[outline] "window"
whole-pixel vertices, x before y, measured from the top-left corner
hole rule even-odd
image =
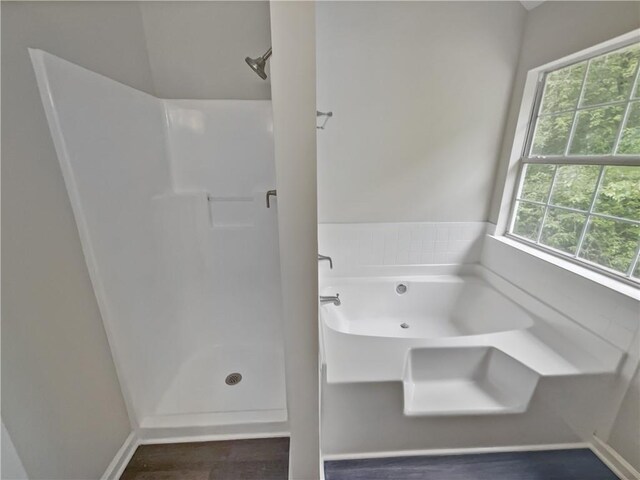
[[[507,235],[542,249],[633,282],[640,282],[640,46],[636,43],[580,62],[542,73],[540,79],[522,162],[522,166]]]

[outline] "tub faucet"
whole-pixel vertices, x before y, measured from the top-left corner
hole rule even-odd
[[[318,255],[318,261],[328,260],[329,261],[330,269],[333,269],[333,265],[331,257],[319,254]]]
[[[319,297],[321,305],[327,304],[328,303],[332,303],[336,306],[342,305],[341,304],[341,302],[339,298],[339,294],[334,295],[336,296],[321,296]]]

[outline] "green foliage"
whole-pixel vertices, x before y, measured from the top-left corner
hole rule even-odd
[[[608,166],[605,169],[603,181],[596,200],[595,207],[595,212],[617,217],[640,221],[640,167]]]
[[[520,197],[527,200],[542,202],[546,202],[548,193],[555,170],[555,165],[537,164],[529,164],[525,166],[524,180]]]
[[[544,212],[544,207],[526,202],[519,202],[516,216],[513,228],[513,233],[533,241],[537,240],[539,228],[541,223]]]
[[[593,197],[600,171],[604,167],[602,180],[594,205],[594,212],[624,219],[640,221],[640,166],[607,166],[569,165],[531,164],[526,167],[523,186],[514,224],[513,233],[535,242],[543,220],[540,243],[571,255],[575,255]],[[598,217],[590,217],[584,241],[578,256],[611,269],[626,273],[633,260],[640,241],[640,225]],[[527,202],[523,199],[545,202],[550,194],[549,204],[583,210],[584,214],[550,206],[545,217],[545,207]],[[553,183],[553,190],[548,193]],[[640,274],[638,269],[634,275]]]
[[[541,110],[541,114],[547,114],[569,110],[576,108],[586,67],[586,61],[581,63],[557,70],[548,74],[545,80],[545,90]]]
[[[618,131],[622,120],[625,108],[622,104],[608,107],[583,110],[579,111],[577,117],[577,123],[571,147],[569,153],[573,155],[605,155],[613,153],[613,149]]]
[[[578,244],[587,215],[580,214],[565,210],[554,208],[550,208],[547,213],[540,240],[542,244],[565,252],[572,255],[576,252]]]
[[[554,205],[573,208],[583,210],[588,210],[592,201],[600,169],[600,166],[586,165],[560,165],[557,169],[553,190],[551,196],[550,203]]]
[[[627,100],[633,83],[637,65],[640,58],[640,45],[637,44],[594,59],[590,61],[585,84],[585,89],[580,107],[616,101]]]
[[[580,254],[581,257],[598,264],[624,273],[628,270],[635,256],[640,236],[640,226],[596,217],[592,217]]]
[[[618,153],[613,151],[626,107],[624,103],[598,107],[598,105],[614,102],[625,102],[629,97],[640,58],[640,43],[631,46],[591,60],[562,68],[547,74],[541,107],[532,144],[531,154],[544,156],[555,155],[564,155],[574,120],[576,123],[569,151],[569,155],[609,155],[614,153],[629,154],[640,154],[640,102],[633,103],[622,133],[622,137]],[[640,96],[640,83],[635,92],[636,97]],[[580,99],[580,90],[584,79],[584,90]],[[572,110],[578,108],[575,118]]]
[[[513,228],[514,234],[620,272],[626,273],[634,261],[640,240],[640,225],[587,214],[593,204],[593,213],[629,220],[640,221],[640,166],[619,166],[528,164],[525,168]],[[565,154],[570,137],[569,155],[640,155],[640,81],[633,93],[633,101],[626,107],[640,60],[640,43],[548,73],[531,149],[531,155],[552,156]],[[633,273],[633,277],[640,278],[640,261]],[[549,203],[548,208],[531,202]],[[583,240],[579,253],[577,250],[583,235]],[[602,179],[598,188],[598,179],[602,172]]]
[[[640,154],[640,101],[631,103],[629,112],[618,148],[618,154]]]
[[[573,119],[573,113],[567,113],[558,115],[542,116],[538,119],[532,147],[531,154],[543,156],[552,155],[563,155],[566,147]]]

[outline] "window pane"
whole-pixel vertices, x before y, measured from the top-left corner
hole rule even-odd
[[[531,164],[526,164],[524,178],[520,197],[524,199],[541,202],[546,202],[549,192],[555,169],[555,165]]]
[[[595,263],[620,272],[626,273],[635,256],[640,235],[640,226],[596,217],[591,217],[589,225],[579,256]]]
[[[566,147],[573,117],[572,113],[552,116],[546,116],[538,118],[532,147],[531,152],[532,155],[563,155]]]
[[[635,102],[630,105],[630,108],[625,125],[623,129],[620,142],[618,146],[617,154],[640,154],[640,102]]]
[[[634,80],[634,76],[640,55],[640,45],[635,45],[591,60],[587,74],[583,98],[580,107],[627,99]]]
[[[578,244],[586,219],[586,214],[581,214],[554,208],[550,208],[547,214],[543,228],[540,243],[571,254],[576,252]]]
[[[533,241],[537,240],[539,228],[541,223],[544,212],[544,207],[539,205],[532,204],[525,202],[517,202],[517,211],[513,229],[513,233]]]
[[[634,166],[609,166],[605,168],[603,180],[596,201],[594,210],[595,212],[617,217],[640,221],[640,167]]]
[[[625,108],[623,105],[605,107],[579,111],[576,120],[577,124],[569,154],[578,155],[600,155],[611,154],[614,146],[615,140]]]
[[[576,108],[586,67],[586,61],[582,63],[563,68],[548,74],[545,79],[545,88],[542,101],[541,112],[545,114],[568,110]]]
[[[550,201],[550,204],[584,210],[588,210],[591,204],[595,190],[599,173],[601,167],[594,165],[558,165],[556,176]]]
[[[640,41],[630,46],[546,73],[541,97],[532,131],[528,132],[530,144],[527,154],[531,157],[545,157],[542,163],[525,163],[516,199],[511,233],[589,263],[598,265],[626,276],[630,273],[634,280],[640,280],[640,264],[634,265],[640,241],[640,167],[630,156],[640,156]],[[569,159],[553,158],[571,156],[577,164],[571,164]],[[579,162],[581,156],[590,156],[589,161]],[[613,155],[620,157],[610,161]]]

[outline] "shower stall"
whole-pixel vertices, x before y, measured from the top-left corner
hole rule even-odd
[[[87,264],[132,422],[143,439],[223,433],[274,433],[286,430],[287,413],[285,392],[280,271],[276,200],[267,208],[264,195],[275,188],[275,174],[271,102],[230,100],[163,100],[129,87],[39,50],[30,50],[43,103],[77,223]]]

